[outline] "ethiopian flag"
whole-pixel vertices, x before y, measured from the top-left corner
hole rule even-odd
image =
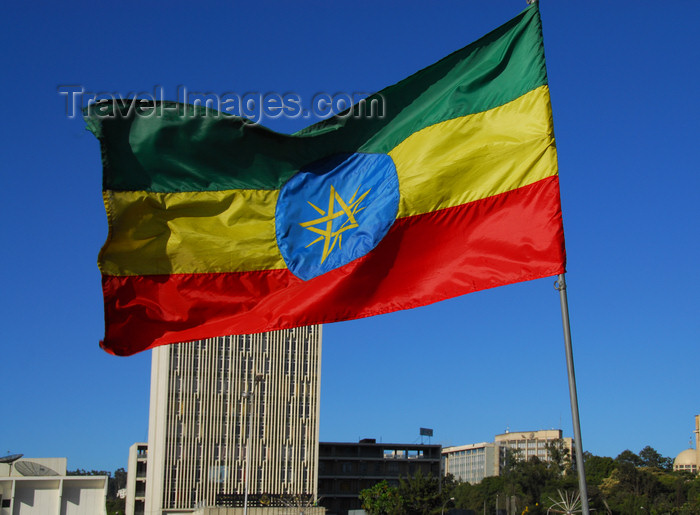
[[[127,355],[164,344],[231,334],[253,333],[364,317],[420,306],[479,290],[565,272],[565,258],[555,145],[538,6],[534,4],[514,19],[479,40],[352,107],[348,111],[292,135],[280,134],[242,119],[198,106],[164,102],[140,110],[133,104],[111,104],[86,114],[87,126],[100,139],[104,169],[103,195],[109,222],[109,236],[99,256],[104,295],[106,329],[102,347],[112,354]],[[380,107],[370,117],[368,106]]]

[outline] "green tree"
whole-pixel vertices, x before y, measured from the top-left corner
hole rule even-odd
[[[621,463],[625,462],[630,463],[636,467],[642,465],[642,461],[638,455],[629,450],[625,450],[615,458],[615,462]]]
[[[615,466],[615,462],[612,458],[596,456],[588,452],[584,452],[584,466],[587,483],[598,486],[603,480],[610,475]]]
[[[696,514],[700,513],[700,476],[696,476],[692,480],[689,475],[690,474],[684,473],[685,479],[685,484],[686,502],[681,507],[683,511],[678,511],[683,515],[692,514],[690,513]]]
[[[672,470],[673,460],[667,457],[664,457],[652,447],[647,446],[639,452],[639,456],[642,466],[650,467],[668,471]]]
[[[493,476],[491,477],[485,477],[479,484],[458,483],[453,490],[452,495],[455,499],[455,505],[458,509],[473,510],[479,513],[485,511],[488,513],[494,513],[496,508],[496,501],[498,494],[504,500],[506,488],[505,478],[501,476]]]
[[[108,499],[106,502],[106,509],[107,515],[125,515],[125,499]]]
[[[506,476],[510,473],[513,472],[517,464],[520,460],[521,453],[520,449],[515,449],[508,447],[502,450],[503,453],[501,457],[501,474]]]
[[[551,481],[555,476],[558,476],[558,470],[549,466],[538,458],[534,456],[528,460],[520,463],[517,472],[517,478],[518,484],[525,497],[524,501],[526,505],[531,506],[538,504],[548,481]]]
[[[570,470],[572,466],[572,462],[569,449],[565,445],[563,439],[557,439],[546,443],[546,447],[549,457],[549,463],[557,468],[559,472],[564,472]]]
[[[126,488],[127,478],[127,471],[123,468],[118,468],[113,475],[117,490],[121,489]]]
[[[399,493],[398,488],[389,486],[386,480],[376,483],[373,487],[361,491],[359,495],[362,504],[362,508],[371,515],[396,515],[404,512],[403,501]]]
[[[426,515],[440,512],[443,506],[447,505],[458,484],[450,474],[443,478],[436,477],[431,474],[425,475],[419,470],[414,476],[400,479],[398,487],[392,487],[385,480],[371,487],[360,492],[360,499],[362,503],[362,508],[372,515],[386,514],[391,515],[405,514],[412,515]]]
[[[664,458],[650,448],[645,448],[637,455],[627,449],[615,459],[597,456],[590,453],[584,454],[584,462],[587,474],[588,491],[592,513],[616,515],[700,515],[700,477],[686,472],[669,471],[664,465]],[[578,483],[575,473],[560,473],[558,462],[546,463],[533,458],[527,461],[511,459],[502,476],[484,478],[479,484],[457,483],[452,491],[457,508],[482,513],[494,513],[497,501],[499,509],[516,509],[516,513],[521,513],[527,508],[528,515],[544,515],[553,502],[559,498],[558,491],[571,493],[578,491]]]
[[[414,514],[427,515],[434,511],[439,510],[442,506],[451,496],[452,488],[441,489],[440,480],[430,474],[425,477],[419,469],[415,475],[406,479],[401,478],[398,490],[407,513]]]

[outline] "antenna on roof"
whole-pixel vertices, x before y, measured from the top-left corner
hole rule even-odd
[[[8,477],[12,475],[12,466],[15,461],[19,459],[24,455],[22,454],[11,454],[13,455],[8,455],[0,458],[0,463],[7,463],[9,467]]]
[[[0,463],[12,463],[17,460],[23,456],[23,454],[13,454],[4,457],[0,457]]]
[[[15,466],[15,470],[20,473],[24,476],[55,476],[59,475],[56,471],[42,464],[30,461],[24,461],[18,462]]]

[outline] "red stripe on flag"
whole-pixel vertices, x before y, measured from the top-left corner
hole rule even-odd
[[[230,334],[252,333],[359,318],[428,304],[483,289],[559,274],[565,272],[565,255],[559,196],[558,177],[554,176],[519,189],[460,206],[397,220],[380,245],[369,254],[342,267],[306,282],[298,279],[285,269],[237,273],[103,277],[105,304],[106,334],[102,345],[109,353],[128,355],[160,345]]]

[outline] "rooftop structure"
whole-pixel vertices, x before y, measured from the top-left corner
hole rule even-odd
[[[30,515],[34,514],[79,515],[88,513],[92,515],[106,515],[107,476],[66,476],[66,458],[19,458],[10,462],[0,463],[0,515]]]

